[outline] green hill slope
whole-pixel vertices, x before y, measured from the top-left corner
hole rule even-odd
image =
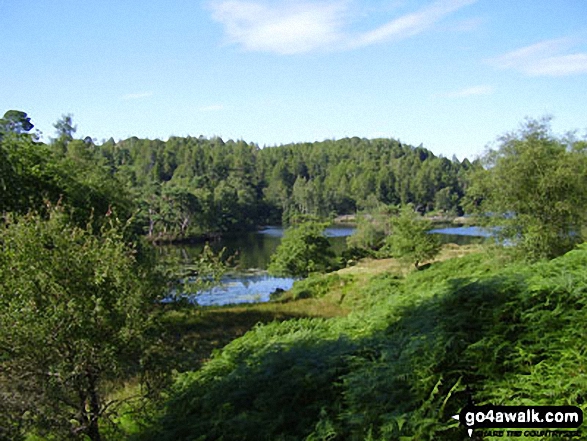
[[[374,276],[362,291],[364,299],[356,311],[343,318],[294,320],[257,327],[222,350],[199,371],[183,374],[178,378],[165,408],[140,438],[163,440],[351,440],[429,439],[462,440],[466,433],[449,417],[459,411],[467,402],[466,388],[471,389],[477,404],[528,405],[578,405],[585,410],[583,400],[587,390],[587,307],[587,246],[551,261],[530,266],[518,264],[506,266],[497,259],[476,254],[435,264],[425,271],[415,272],[402,279],[388,274]]]

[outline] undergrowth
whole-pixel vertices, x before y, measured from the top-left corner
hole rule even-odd
[[[178,376],[166,405],[139,438],[145,440],[415,440],[465,440],[465,433],[451,417],[465,405],[470,390],[478,404],[515,405],[579,405],[582,409],[587,387],[587,291],[587,248],[583,247],[552,261],[532,265],[514,264],[504,267],[502,261],[479,254],[434,264],[426,270],[412,273],[404,279],[388,274],[375,276],[361,291],[362,306],[346,317],[327,319],[299,319],[259,326],[225,347],[199,370]],[[336,285],[341,282],[328,277],[319,288]]]

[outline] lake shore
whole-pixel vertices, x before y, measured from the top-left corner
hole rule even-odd
[[[372,278],[385,274],[391,274],[401,278],[413,271],[412,266],[400,263],[397,259],[362,259],[356,265],[326,274],[319,274],[309,277],[316,280],[330,277],[335,283],[329,283],[326,293],[318,296],[310,294],[307,298],[295,298],[294,289],[285,292],[277,299],[266,302],[219,306],[208,306],[204,307],[164,304],[163,322],[167,333],[171,337],[167,343],[169,350],[168,356],[179,371],[196,369],[209,359],[214,351],[220,349],[233,340],[240,337],[259,324],[303,318],[318,318],[329,319],[348,315],[356,305],[362,302],[362,292]],[[481,245],[465,245],[445,244],[435,262],[461,257],[481,250]]]
[[[435,224],[450,224],[466,226],[472,226],[476,224],[474,217],[468,216],[458,216],[442,215],[438,215],[428,216],[426,215],[421,218],[431,221]],[[346,214],[344,215],[340,215],[334,218],[333,222],[334,224],[351,225],[356,225],[357,221],[357,214]]]

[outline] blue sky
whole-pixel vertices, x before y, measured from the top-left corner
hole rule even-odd
[[[52,124],[64,114],[72,114],[80,137],[124,139],[131,136],[166,139],[170,136],[217,136],[254,142],[261,146],[348,137],[391,137],[413,145],[422,144],[436,154],[474,158],[502,133],[516,129],[525,117],[554,116],[553,129],[560,133],[577,128],[582,135],[587,129],[587,2],[583,0],[372,0],[368,1],[344,0],[218,0],[32,1],[0,0],[0,114],[11,108],[27,112],[46,140],[55,134]]]

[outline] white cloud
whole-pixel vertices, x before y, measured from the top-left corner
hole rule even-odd
[[[328,2],[304,1],[299,3],[283,0],[271,4],[258,0],[224,0],[211,4],[213,19],[223,25],[228,42],[240,45],[246,50],[289,54],[304,53],[317,50],[350,49],[390,41],[407,38],[424,32],[448,15],[479,0],[438,0],[414,12],[398,17],[379,27],[370,31],[353,34],[344,29],[352,18],[348,6],[349,0],[332,0]]]
[[[573,43],[571,39],[567,38],[561,38],[559,39],[547,40],[512,51],[500,56],[486,61],[494,66],[501,69],[512,69],[530,76],[565,76],[579,74],[587,74],[587,52],[571,53],[564,54]]]
[[[323,3],[282,3],[278,6],[239,0],[228,0],[212,6],[214,19],[224,25],[229,42],[242,45],[246,50],[255,51],[275,52],[281,54],[292,54],[306,52],[331,45],[341,39],[340,30],[342,23],[345,6],[343,2]]]
[[[553,76],[565,76],[577,74],[587,74],[587,53],[577,53],[575,54],[564,55],[545,58],[534,65],[531,73],[534,75]]]
[[[483,19],[479,17],[464,19],[451,24],[447,26],[447,30],[458,32],[470,32],[475,31],[481,27],[485,23]]]
[[[143,92],[123,95],[122,98],[124,100],[136,100],[151,97],[154,93],[150,91],[146,92]]]
[[[493,87],[486,85],[478,85],[480,86],[475,86],[461,89],[456,91],[441,94],[438,96],[445,98],[461,98],[473,96],[488,95],[493,93],[494,91]]]

